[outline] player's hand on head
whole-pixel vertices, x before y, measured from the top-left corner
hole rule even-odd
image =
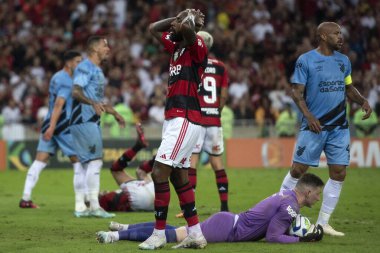
[[[372,110],[367,100],[365,100],[364,104],[363,102],[362,108],[361,106],[363,112],[365,112],[365,114],[362,118],[362,120],[368,119],[370,116],[372,112]]]
[[[300,242],[316,242],[322,240],[324,232],[322,226],[318,224],[319,225],[312,225],[311,229],[310,227],[310,232],[307,233],[304,237],[300,237]]]

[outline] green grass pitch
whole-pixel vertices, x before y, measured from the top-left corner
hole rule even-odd
[[[0,252],[8,253],[15,252],[67,252],[87,252],[91,253],[102,252],[142,252],[137,249],[138,243],[122,241],[112,244],[98,244],[95,239],[95,232],[99,230],[106,230],[110,219],[83,218],[79,219],[72,216],[74,202],[71,170],[46,170],[42,172],[40,179],[33,193],[33,200],[40,205],[41,209],[19,209],[18,203],[22,193],[26,172],[8,171],[0,172]],[[209,244],[203,252],[293,252],[324,252],[335,253],[380,252],[380,213],[380,169],[349,169],[339,203],[330,223],[339,230],[346,233],[345,237],[337,238],[325,236],[322,242],[316,243],[302,243],[290,245],[270,244],[263,241],[258,242]],[[287,170],[231,170],[228,173],[230,184],[230,209],[234,212],[244,211],[260,200],[277,191]],[[220,208],[215,184],[214,173],[208,169],[199,169],[198,174],[198,183],[196,195],[198,212],[202,221]],[[131,223],[153,221],[154,217],[152,213],[118,213],[114,220],[124,223]],[[168,220],[169,224],[176,225],[183,225],[185,221],[174,217],[179,210],[177,196],[172,189]],[[112,190],[117,188],[108,170],[103,170],[101,178],[101,189]],[[316,221],[319,209],[321,202],[311,209],[305,208],[301,209],[302,213],[310,218],[312,222]],[[314,169],[310,171],[321,176],[325,182],[329,172],[325,169]],[[161,252],[175,252],[168,244]],[[132,169],[128,172],[133,173]]]

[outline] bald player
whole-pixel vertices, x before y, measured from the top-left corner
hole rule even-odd
[[[344,236],[344,233],[336,231],[329,224],[330,217],[337,205],[342,187],[346,174],[346,168],[349,164],[350,154],[350,136],[346,114],[346,97],[359,104],[365,113],[363,120],[367,119],[372,111],[367,101],[352,84],[351,71],[351,63],[347,56],[338,52],[344,43],[340,25],[333,22],[322,22],[317,29],[318,47],[301,55],[296,62],[294,74],[292,78],[292,97],[303,115],[302,122],[294,154],[292,167],[282,183],[281,190],[293,189],[302,175],[308,170],[309,166],[318,167],[321,153],[325,152],[329,169],[329,177],[323,192],[323,200],[317,223],[323,227],[325,234],[336,236]]]

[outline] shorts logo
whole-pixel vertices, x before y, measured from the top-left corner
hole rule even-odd
[[[165,154],[164,154],[159,157],[166,160],[167,159]]]
[[[180,162],[182,165],[186,162],[187,158],[182,158],[182,160]]]
[[[218,145],[216,145],[212,147],[212,150],[215,151],[219,151],[220,150],[220,146]]]
[[[296,151],[297,156],[302,156],[302,155],[304,152],[306,148],[306,146],[300,147],[302,146],[298,146],[297,149],[297,153]]]
[[[95,144],[92,146],[87,147],[89,148],[89,152],[92,154],[94,154],[96,151],[96,145]]]

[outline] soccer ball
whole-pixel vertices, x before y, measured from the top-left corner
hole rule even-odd
[[[312,226],[312,225],[309,219],[306,217],[300,214],[297,214],[296,218],[293,221],[289,228],[289,235],[300,237],[302,237],[306,235],[309,231]]]

